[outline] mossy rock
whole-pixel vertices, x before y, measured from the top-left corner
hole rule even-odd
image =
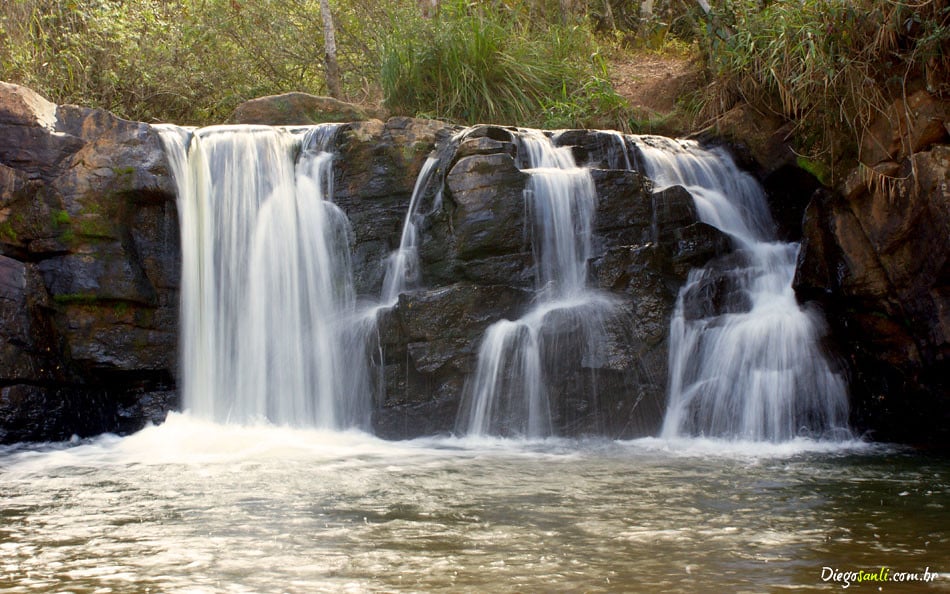
[[[376,109],[356,105],[328,97],[323,97],[297,92],[263,97],[247,101],[239,105],[229,119],[229,123],[240,124],[273,125],[311,125],[325,123],[341,123],[385,118],[385,114]]]

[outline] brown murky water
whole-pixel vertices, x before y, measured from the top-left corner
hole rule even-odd
[[[175,415],[166,424],[126,438],[104,437],[80,443],[0,449],[0,592],[646,592],[883,591],[889,592],[950,591],[950,460],[879,446],[802,442],[774,445],[648,439],[631,442],[545,440],[538,442],[431,440],[393,443],[354,433],[324,433],[284,429],[221,427]],[[846,583],[824,573],[879,572],[886,565],[888,580],[941,573],[930,581]]]

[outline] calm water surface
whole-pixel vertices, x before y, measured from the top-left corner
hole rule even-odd
[[[420,440],[388,443],[360,434],[217,426],[174,414],[167,423],[126,438],[106,436],[80,443],[0,448],[0,592],[536,592],[743,591],[950,592],[950,459],[858,443],[839,445],[798,442],[781,446],[649,439],[630,442]],[[883,564],[897,571],[944,573],[929,583],[844,584],[821,580],[824,566],[846,571],[876,570]]]

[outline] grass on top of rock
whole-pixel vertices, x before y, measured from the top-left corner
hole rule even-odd
[[[885,112],[890,102],[913,91],[907,85],[922,85],[938,96],[950,95],[950,6],[946,0],[927,0],[911,3],[888,0],[776,0],[764,6],[757,0],[731,0],[714,9],[701,32],[701,45],[714,83],[705,97],[706,114],[714,117],[741,100],[796,123],[797,147],[808,159],[830,165],[857,157],[852,152],[874,118]]]
[[[386,106],[398,114],[423,114],[462,123],[516,124],[557,127],[615,124],[625,104],[608,82],[606,63],[588,26],[582,21],[569,24],[533,23],[521,20],[506,5],[489,3],[474,5],[456,0],[443,3],[435,18],[416,17],[411,23],[392,31],[385,40],[382,51],[381,80]]]
[[[432,11],[414,0],[336,0],[330,3],[336,25],[343,100],[367,104],[385,103],[393,115],[427,116],[466,124],[493,123],[548,127],[598,127],[632,131],[691,132],[743,101],[795,124],[796,149],[810,160],[831,166],[852,152],[870,121],[895,99],[922,86],[944,98],[950,91],[950,10],[947,0],[771,0],[731,0],[715,3],[708,15],[692,0],[654,0],[651,17],[644,17],[642,2],[527,0],[492,2],[441,0]],[[322,23],[318,2],[265,0],[11,0],[0,4],[0,79],[29,86],[55,102],[100,107],[130,119],[200,125],[224,122],[239,103],[257,97],[295,91],[326,94]],[[616,89],[608,76],[611,63],[628,67],[643,59],[643,51],[672,47],[698,48],[707,77],[691,79],[674,105],[639,110],[635,94]]]
[[[295,91],[326,95],[322,23],[317,2],[200,0],[14,0],[0,3],[0,80],[27,85],[55,102],[100,107],[129,119],[203,125],[224,122],[239,103],[257,97]],[[496,3],[467,3],[460,0],[442,0],[436,14],[427,17],[415,0],[341,0],[332,3],[344,101],[373,104],[384,98],[395,115],[425,115],[467,123],[483,121],[542,125],[550,117],[565,124],[582,125],[601,116],[614,117],[621,103],[607,81],[588,18],[581,10],[562,15],[554,0]]]

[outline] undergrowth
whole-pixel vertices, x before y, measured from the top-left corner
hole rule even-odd
[[[559,127],[585,125],[600,121],[623,121],[616,115],[625,106],[608,81],[605,61],[596,50],[597,45],[589,29],[581,22],[562,24],[533,24],[520,19],[503,5],[474,5],[459,1],[443,2],[437,17],[429,19],[420,18],[390,33],[382,46],[381,85],[387,107],[397,113],[424,114],[463,123],[498,123]]]
[[[716,116],[740,100],[796,123],[797,147],[807,159],[833,165],[840,160],[858,157],[852,154],[875,117],[885,112],[893,100],[909,93],[909,85],[922,84],[932,93],[944,97],[950,92],[950,8],[945,0],[927,0],[911,3],[888,0],[775,0],[763,8],[757,0],[729,0],[713,11],[705,22],[700,37],[707,64],[715,83],[705,98],[705,116]]]
[[[29,86],[57,103],[72,103],[107,109],[123,117],[145,121],[172,121],[184,124],[222,123],[240,102],[265,95],[294,91],[326,94],[323,54],[323,34],[318,3],[310,0],[6,0],[0,3],[0,80]],[[398,12],[408,3],[402,0],[351,0],[335,5],[339,62],[344,74],[344,99],[361,101],[378,97],[377,85],[379,33],[398,20]]]
[[[393,114],[430,116],[464,123],[500,123],[549,127],[605,127],[629,131],[663,129],[669,114],[645,115],[632,111],[610,84],[604,50],[619,47],[645,51],[699,47],[709,85],[689,91],[679,100],[677,117],[698,124],[723,114],[741,100],[794,123],[796,148],[807,161],[831,166],[852,154],[869,125],[894,100],[923,86],[941,98],[950,95],[950,0],[725,0],[713,3],[708,15],[695,0],[654,0],[651,16],[643,16],[643,2],[616,0],[510,0],[487,2],[442,0],[433,12],[414,0],[330,0],[337,31],[338,59],[343,76],[343,100],[373,103],[383,100]],[[0,79],[32,87],[55,102],[102,107],[130,119],[198,124],[224,122],[237,104],[250,98],[291,91],[325,94],[322,23],[317,0],[7,0],[0,4]]]
[[[130,119],[198,124],[224,122],[238,103],[255,97],[292,91],[326,94],[321,21],[318,2],[309,0],[8,0],[0,4],[0,80],[29,86],[55,102],[100,107]],[[620,120],[621,101],[610,85],[585,14],[562,13],[554,0],[495,3],[467,3],[460,0],[443,0],[436,14],[425,14],[414,0],[339,0],[331,3],[336,29],[338,59],[343,77],[343,100],[374,103],[384,96],[394,114],[425,115],[464,122],[488,121],[525,124],[592,125]]]

